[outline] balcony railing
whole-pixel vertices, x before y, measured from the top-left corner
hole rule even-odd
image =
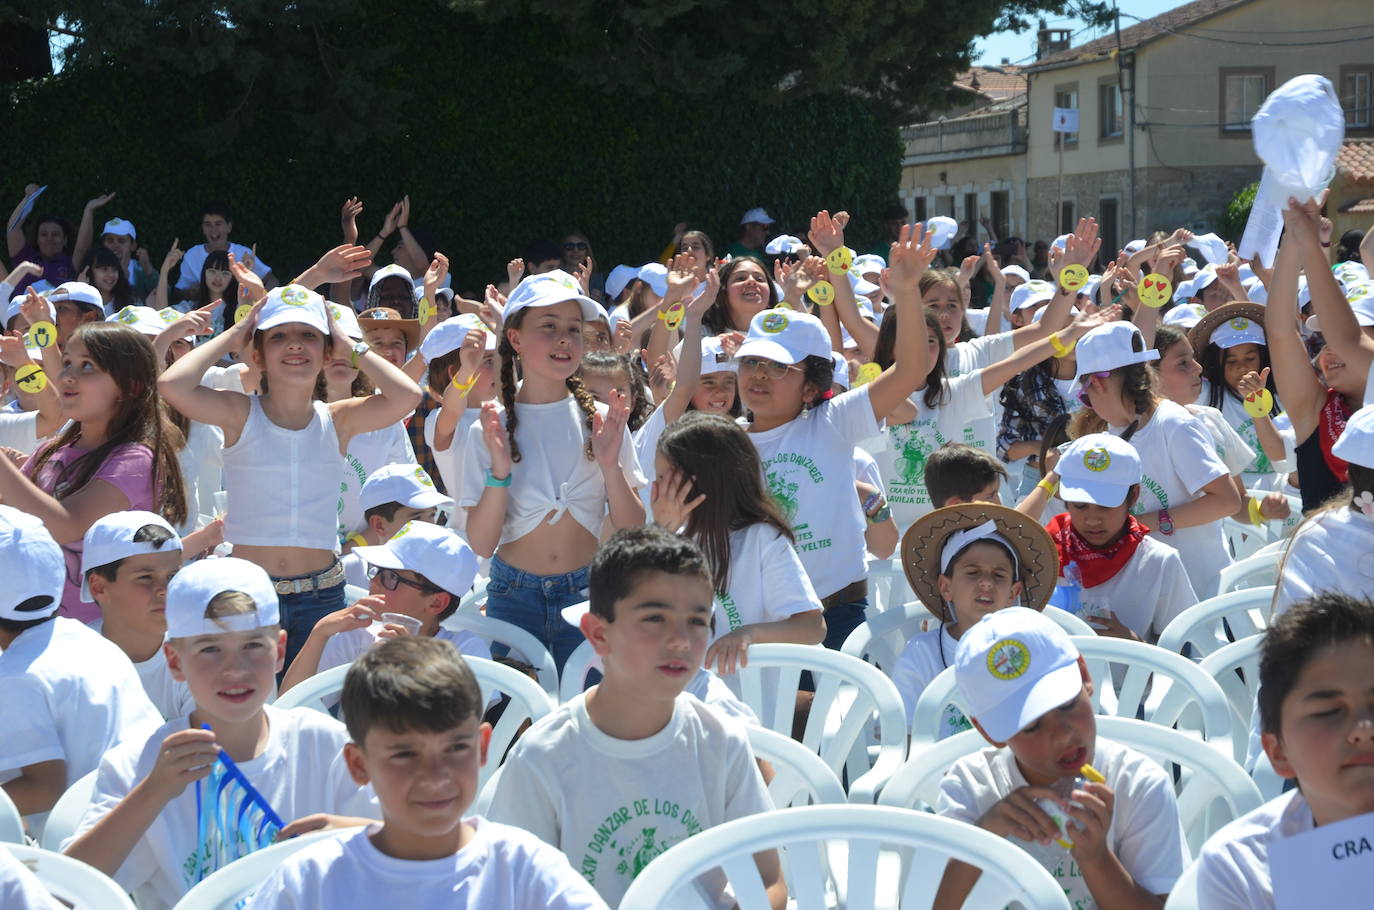
[[[1021,110],[1012,110],[911,125],[901,129],[901,136],[904,144],[906,164],[918,164],[932,161],[993,156],[1024,152],[1026,147],[1026,130],[1020,119]]]

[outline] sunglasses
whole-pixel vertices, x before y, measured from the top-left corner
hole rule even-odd
[[[420,591],[430,593],[437,593],[440,589],[430,584],[410,580],[403,577],[395,570],[388,568],[379,568],[374,566],[369,568],[368,577],[377,579],[383,588],[388,591],[393,591],[397,590],[398,585],[402,584]]]
[[[571,251],[572,250],[585,250],[589,248],[589,244],[584,241],[580,241],[576,242],[565,242],[563,245],[563,249]]]
[[[1082,387],[1078,394],[1078,399],[1084,407],[1091,407],[1087,394],[1087,385],[1093,377],[1099,378],[1104,380],[1110,377],[1111,372],[1094,372],[1083,374],[1080,378]]]
[[[782,379],[788,371],[795,370],[803,372],[800,367],[781,363],[768,359],[757,357],[745,357],[740,362],[741,373],[754,374],[761,371],[767,377],[774,380]]]

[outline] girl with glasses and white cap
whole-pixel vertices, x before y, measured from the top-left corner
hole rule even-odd
[[[1215,594],[1219,570],[1230,562],[1219,521],[1237,511],[1243,503],[1205,425],[1183,407],[1159,395],[1157,379],[1148,364],[1158,359],[1158,352],[1147,348],[1139,328],[1127,322],[1111,322],[1090,331],[1077,345],[1077,387],[1085,408],[1075,418],[1081,428],[1091,432],[1102,428],[1131,442],[1139,453],[1142,471],[1141,496],[1131,511],[1160,541],[1173,545],[1180,553],[1195,591],[1201,599]]]

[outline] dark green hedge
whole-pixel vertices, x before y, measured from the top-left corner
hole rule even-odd
[[[732,240],[742,210],[762,204],[791,232],[800,233],[816,208],[848,208],[855,216],[852,245],[866,246],[878,237],[881,209],[893,201],[899,181],[901,149],[896,130],[861,101],[850,97],[815,99],[779,106],[693,96],[610,97],[589,92],[534,51],[552,36],[497,34],[449,13],[452,30],[437,28],[439,56],[407,47],[389,71],[387,86],[409,96],[395,127],[344,153],[284,118],[259,118],[273,125],[208,147],[198,133],[223,103],[213,85],[186,81],[179,75],[157,83],[112,64],[11,88],[6,100],[6,166],[0,190],[6,215],[29,181],[52,185],[38,208],[78,218],[86,199],[109,190],[120,194],[101,214],[131,218],[157,264],[174,235],[186,246],[201,240],[197,217],[201,202],[221,197],[235,206],[235,241],[254,243],[283,280],[339,240],[338,211],[343,198],[357,194],[367,205],[359,226],[363,241],[374,235],[391,204],[407,192],[413,200],[412,224],[428,226],[455,265],[457,287],[472,289],[497,278],[531,238],[581,229],[591,237],[601,268],[655,256],[677,220],[707,231],[722,248]],[[501,57],[478,49],[505,47]]]

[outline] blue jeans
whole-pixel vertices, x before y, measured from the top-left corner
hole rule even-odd
[[[344,594],[345,584],[342,578],[333,586],[292,594],[279,594],[281,625],[287,633],[287,648],[284,669],[289,667],[310,634],[318,620],[330,613],[343,609],[346,604]],[[300,576],[272,577],[273,581],[288,581],[311,577],[321,573],[310,573]]]
[[[587,600],[588,568],[584,567],[570,573],[542,576],[516,569],[494,555],[490,564],[486,614],[490,617],[508,622],[530,633],[551,652],[560,673],[571,654],[585,639],[579,627],[566,623],[561,614],[562,609]],[[495,656],[504,656],[510,649],[496,644],[492,649]]]

